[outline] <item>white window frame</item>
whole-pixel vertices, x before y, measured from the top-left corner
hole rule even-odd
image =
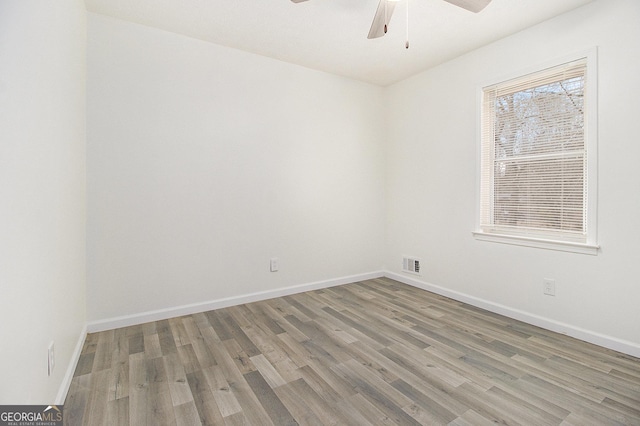
[[[597,255],[599,251],[599,246],[597,242],[597,162],[598,158],[597,143],[598,136],[597,123],[598,90],[597,79],[597,47],[585,51],[579,52],[559,58],[495,79],[487,84],[478,87],[478,112],[477,133],[478,137],[477,170],[476,228],[472,233],[477,240],[554,250],[593,255]],[[585,115],[585,145],[587,152],[586,176],[588,184],[586,194],[587,198],[586,209],[586,242],[571,242],[555,240],[548,237],[517,236],[491,232],[483,232],[481,228],[481,205],[482,143],[482,101],[485,88],[554,67],[586,58],[587,66],[585,88],[588,97]]]

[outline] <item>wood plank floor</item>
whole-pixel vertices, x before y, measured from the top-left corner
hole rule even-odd
[[[64,407],[65,423],[69,425],[387,425],[486,425],[491,424],[526,425],[640,425],[640,360],[507,318],[384,278],[88,335]]]

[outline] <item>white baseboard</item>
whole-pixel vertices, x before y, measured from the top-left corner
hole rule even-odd
[[[103,331],[212,310],[294,294],[383,277],[391,279],[502,315],[607,348],[636,357],[640,357],[640,345],[580,328],[533,314],[442,287],[400,274],[384,270],[298,285],[204,302],[145,312],[87,323],[81,333],[56,399],[56,404],[63,405],[72,380],[87,333]]]
[[[640,357],[640,345],[588,330],[523,311],[442,287],[389,271],[384,271],[384,276],[391,279],[450,298],[492,312],[552,331],[563,334],[610,349],[636,357]]]
[[[533,314],[463,293],[455,291],[400,274],[386,270],[348,276],[248,294],[192,304],[173,307],[96,321],[88,322],[85,331],[90,333],[108,330],[202,312],[314,290],[382,277],[387,277],[412,286],[438,294],[502,315],[607,348],[640,358],[640,345],[635,343],[623,340]],[[65,377],[65,385],[67,390],[70,384],[75,367],[75,363]],[[84,340],[84,336],[76,349],[77,353],[76,364]],[[66,395],[66,389],[62,394],[62,387],[60,395]]]
[[[65,401],[70,386],[83,348],[87,333],[87,325],[84,325],[82,329],[76,345],[66,370],[64,377],[59,389],[55,402],[56,405],[63,405]]]
[[[282,288],[215,300],[173,307],[96,321],[87,322],[87,332],[92,333],[155,321],[228,307],[248,303],[319,289],[382,277],[385,275],[382,271],[354,275]]]

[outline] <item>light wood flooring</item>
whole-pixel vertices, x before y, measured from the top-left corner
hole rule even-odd
[[[67,425],[335,425],[494,425],[640,425],[640,360],[507,318],[384,278],[88,335],[63,409]]]

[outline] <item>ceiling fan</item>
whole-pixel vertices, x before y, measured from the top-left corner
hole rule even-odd
[[[395,5],[399,0],[380,0],[367,38],[371,39],[384,36],[387,32],[389,23],[395,7]],[[482,11],[492,0],[443,0],[454,5],[475,13]],[[292,2],[297,3],[303,2],[308,0],[291,0]]]

